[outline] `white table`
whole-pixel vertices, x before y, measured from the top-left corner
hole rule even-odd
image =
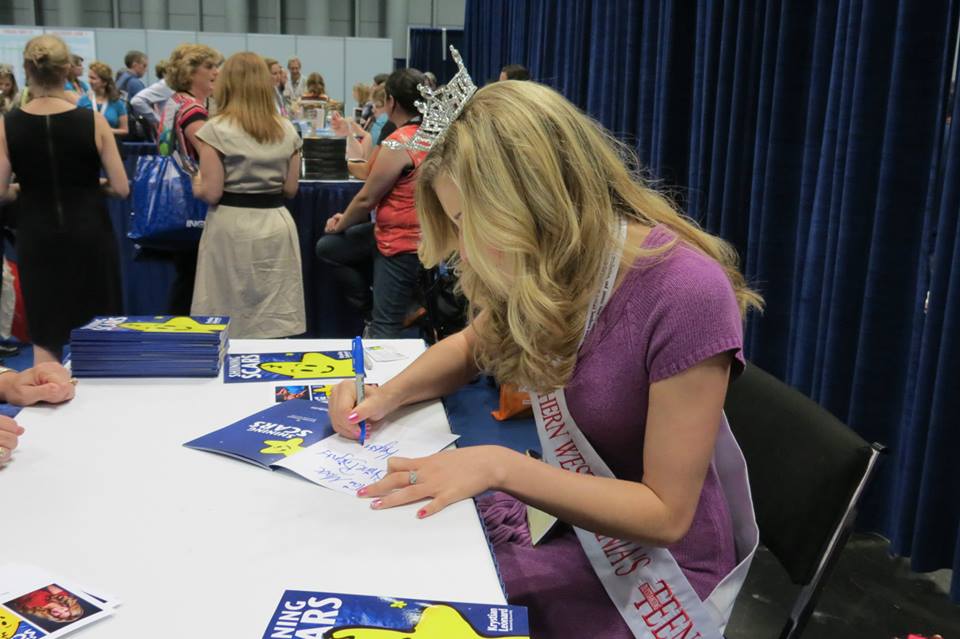
[[[81,380],[74,400],[62,406],[25,409],[17,420],[28,429],[12,461],[0,471],[0,562],[31,563],[92,589],[101,588],[124,602],[114,617],[77,631],[76,636],[102,638],[261,637],[284,589],[321,590],[443,600],[505,603],[486,540],[472,501],[462,501],[423,521],[416,519],[416,505],[381,511],[370,510],[368,501],[339,494],[285,473],[266,471],[238,460],[182,447],[182,443],[271,405],[275,383],[224,384],[221,378],[202,379]],[[349,349],[349,340],[235,340],[231,352],[262,352]],[[422,349],[420,341],[380,342],[410,351]]]

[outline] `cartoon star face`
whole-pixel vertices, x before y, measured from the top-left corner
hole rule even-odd
[[[7,610],[0,609],[0,639],[32,639],[44,636],[38,629]]]
[[[291,379],[303,379],[333,377],[350,377],[354,375],[351,359],[335,359],[318,352],[304,354],[300,362],[266,362],[259,365],[265,371],[285,376]]]
[[[0,639],[12,639],[17,631],[19,624],[19,619],[11,613],[0,608]]]
[[[409,630],[398,630],[355,626],[338,628],[327,635],[332,639],[449,639],[455,637],[459,639],[483,639],[484,635],[479,634],[462,615],[458,610],[443,604],[426,607],[414,628]],[[501,635],[500,639],[530,639],[525,636],[517,636],[505,637]]]
[[[289,440],[264,440],[265,448],[260,451],[263,454],[281,454],[288,457],[302,450],[303,438],[293,438]]]
[[[165,332],[174,333],[198,333],[209,334],[222,331],[226,328],[226,324],[202,324],[189,317],[175,317],[163,322],[128,322],[122,323],[118,326],[128,329],[151,333],[161,333]]]

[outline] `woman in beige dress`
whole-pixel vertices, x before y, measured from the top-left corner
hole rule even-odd
[[[293,336],[305,332],[305,308],[298,237],[294,222],[282,199],[295,196],[298,186],[301,140],[289,121],[278,116],[274,107],[272,78],[262,57],[246,51],[232,55],[224,65],[215,85],[215,98],[220,111],[198,131],[200,171],[194,185],[195,195],[210,204],[200,245],[191,315],[225,315],[231,318],[230,334],[236,338],[269,338]]]

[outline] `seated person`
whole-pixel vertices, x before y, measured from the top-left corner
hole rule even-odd
[[[27,406],[42,402],[55,404],[64,402],[73,398],[75,390],[68,370],[58,363],[46,362],[21,372],[8,368],[0,369],[0,400],[18,406]],[[18,438],[25,431],[14,419],[6,416],[0,416],[0,466],[9,461],[13,450],[18,446]]]
[[[420,237],[420,228],[414,203],[414,191],[420,165],[427,153],[406,148],[383,148],[379,152],[364,186],[343,213],[336,213],[327,222],[324,236],[317,243],[316,252],[319,259],[332,268],[351,305],[371,320],[365,334],[371,338],[391,339],[400,337],[415,292],[420,265],[417,253]],[[419,128],[421,119],[414,103],[421,99],[417,86],[423,82],[421,73],[414,69],[400,69],[391,74],[386,84],[386,111],[398,129],[387,139],[402,144],[408,144]],[[369,222],[372,208],[377,208],[376,224]],[[371,299],[371,278],[374,293]]]
[[[303,100],[327,101],[329,98],[325,90],[325,82],[323,77],[320,73],[314,72],[309,74],[306,80],[306,88],[300,99]]]

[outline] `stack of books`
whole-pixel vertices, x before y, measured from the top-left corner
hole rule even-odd
[[[177,317],[173,316],[122,316],[118,317],[98,317],[86,325],[71,331],[71,368],[75,377],[211,377],[219,374],[228,345],[229,318],[210,316]]]

